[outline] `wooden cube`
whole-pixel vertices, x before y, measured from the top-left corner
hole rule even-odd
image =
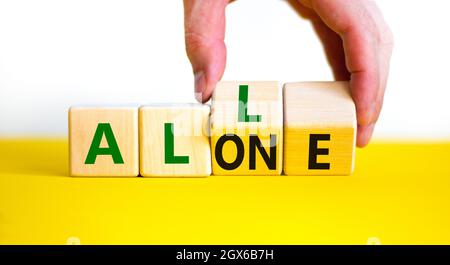
[[[211,159],[209,135],[209,121],[210,109],[209,105],[193,104],[161,104],[141,107],[139,111],[140,151],[140,172],[143,177],[196,177],[209,176],[211,173]]]
[[[213,175],[280,175],[282,170],[283,124],[282,93],[278,82],[219,82],[215,89],[212,100],[211,119],[211,138]]]
[[[138,128],[138,107],[72,107],[69,111],[69,132],[70,174],[73,176],[100,177],[104,176],[119,177],[131,177],[139,175]]]
[[[355,106],[349,91],[348,82],[305,82],[303,83],[289,83],[284,85],[284,173],[288,175],[347,175],[352,173],[354,165],[356,130],[357,126]]]

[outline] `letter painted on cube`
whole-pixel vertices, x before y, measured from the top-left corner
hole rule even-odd
[[[210,110],[209,106],[200,104],[156,104],[152,105],[143,106],[139,109],[140,161],[140,174],[144,177],[204,177],[211,175],[211,152],[208,132],[209,126],[209,118]]]
[[[211,117],[211,137],[213,174],[220,175],[281,175],[282,165],[282,99],[281,90],[277,82],[219,82],[213,94]]]
[[[248,103],[248,85],[239,85],[239,94],[238,115],[238,122],[260,122],[261,120],[261,115],[248,115],[248,107],[247,109]]]
[[[69,108],[69,135],[70,175],[78,177],[135,177],[139,175],[138,131],[138,110],[137,106],[105,107],[87,107],[80,106]]]
[[[215,155],[217,162],[221,168],[228,170],[233,170],[239,167],[243,161],[245,152],[244,148],[244,144],[240,137],[234,134],[230,135],[226,134],[221,136],[216,144],[215,149]],[[224,145],[228,142],[232,142],[236,147],[236,155],[234,159],[232,159],[232,162],[226,162],[223,156],[223,150],[222,152]]]
[[[256,167],[256,149],[262,157],[266,166],[271,170],[276,170],[277,162],[276,164],[277,158],[277,143],[276,145],[277,139],[277,135],[271,133],[270,138],[270,147],[269,145],[270,152],[270,156],[267,152],[265,148],[261,142],[258,135],[250,135],[250,153],[249,151],[250,159],[250,169],[255,171]]]
[[[86,157],[85,164],[95,164],[96,159],[98,155],[108,155],[112,157],[114,164],[123,164],[124,162],[121,154],[116,140],[113,133],[110,123],[99,123],[96,130],[88,153]],[[106,140],[108,144],[108,147],[100,147],[103,136]]]
[[[175,156],[174,153],[174,144],[175,146],[174,131],[173,133],[174,128],[173,123],[165,123],[164,126],[164,130],[165,140],[164,138],[165,146],[165,150],[164,148],[165,156],[165,163],[168,164],[189,164],[189,156]]]
[[[309,152],[308,169],[316,169],[329,170],[330,168],[330,164],[328,163],[318,163],[317,160],[317,156],[320,155],[328,155],[329,153],[329,149],[325,148],[318,148],[318,142],[321,141],[330,141],[330,134],[310,134],[309,145]]]
[[[301,83],[289,83],[284,85],[284,168],[285,175],[347,175],[352,173],[354,165],[354,159],[356,135],[356,113],[355,106],[349,91],[348,82],[305,82]]]

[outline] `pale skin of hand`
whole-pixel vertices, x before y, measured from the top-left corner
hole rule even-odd
[[[326,54],[336,80],[349,80],[351,94],[355,102],[357,115],[357,146],[362,147],[366,146],[369,142],[382,107],[384,94],[388,78],[390,59],[393,46],[393,36],[380,11],[374,2],[369,0],[297,0],[298,4],[306,11],[308,17],[312,22],[324,46]],[[226,61],[226,47],[224,42],[225,32],[225,10],[229,0],[184,0],[185,18],[185,37],[187,54],[192,65],[195,78],[195,92],[197,100],[204,102],[208,101],[217,83],[221,79],[225,69]]]

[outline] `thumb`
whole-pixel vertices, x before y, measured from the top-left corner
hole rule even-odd
[[[187,55],[192,65],[195,78],[195,95],[197,100],[201,102],[205,102],[209,100],[216,85],[224,73],[226,60],[226,47],[224,42],[225,28],[225,9],[229,0],[184,0],[185,39]]]

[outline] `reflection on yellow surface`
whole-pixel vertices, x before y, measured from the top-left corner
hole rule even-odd
[[[355,173],[350,176],[213,176],[204,179],[124,178],[68,178],[68,149],[66,140],[0,140],[0,243],[5,244],[226,244],[439,244],[450,244],[450,142],[430,143],[373,142],[368,148],[357,150]]]

